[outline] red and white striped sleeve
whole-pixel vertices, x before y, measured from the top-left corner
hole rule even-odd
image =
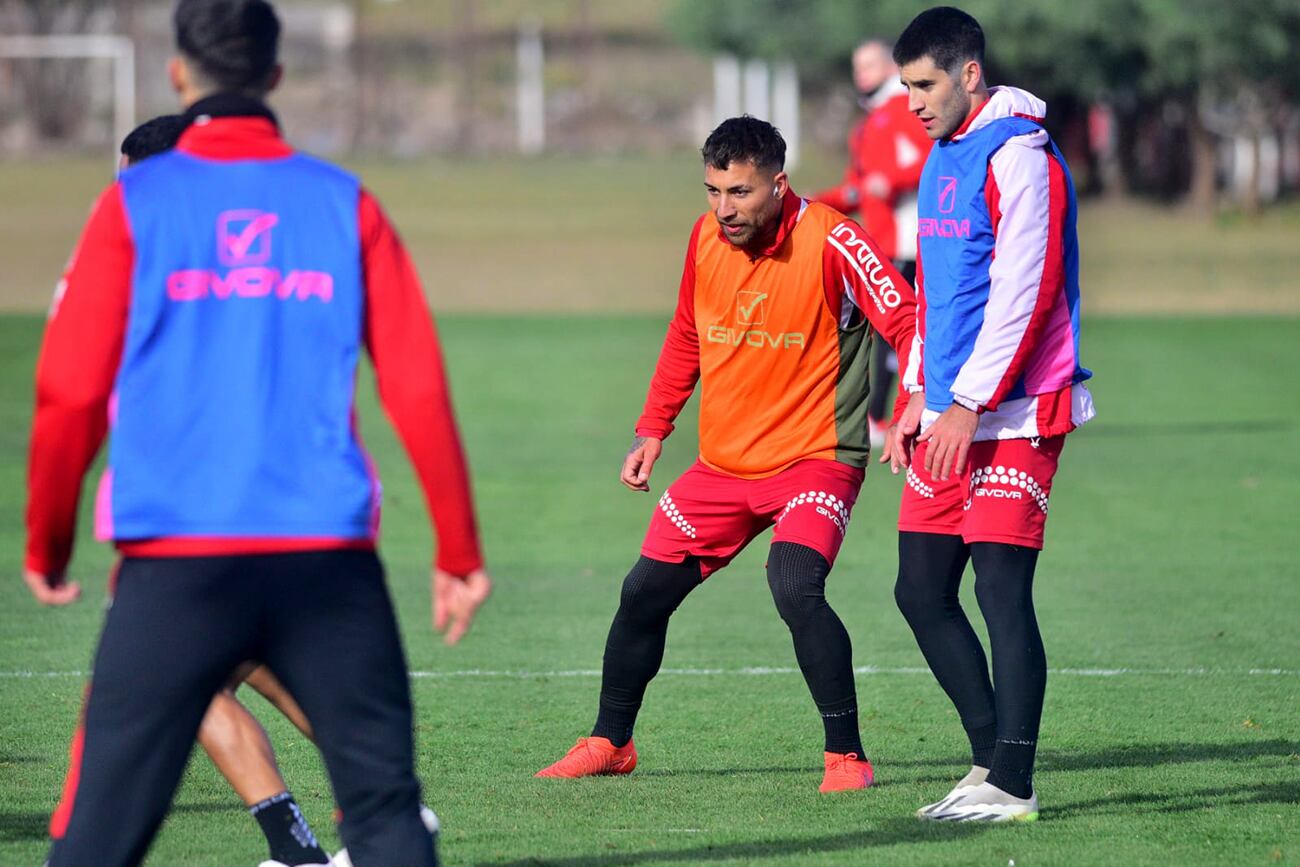
[[[972,408],[995,410],[1018,381],[1050,321],[1050,313],[1064,287],[1064,225],[1069,205],[1063,167],[1046,150],[1012,140],[992,157],[985,191],[995,236],[994,258],[989,270],[991,282],[982,324],[971,353],[955,378],[952,389],[956,401]]]
[[[828,302],[839,313],[841,327],[847,326],[849,318],[844,303],[851,304],[863,313],[877,332],[895,349],[909,345],[915,332],[916,300],[912,287],[882,253],[878,244],[862,227],[852,220],[844,219],[834,226],[826,237],[823,252],[823,283]]]

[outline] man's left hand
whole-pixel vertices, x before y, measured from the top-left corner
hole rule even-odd
[[[936,421],[916,438],[918,443],[929,442],[925,459],[925,469],[934,478],[940,481],[947,481],[951,475],[961,475],[965,470],[971,444],[978,427],[979,417],[977,413],[954,403],[941,414]]]
[[[64,606],[76,601],[81,595],[80,583],[66,581],[65,575],[47,575],[25,568],[23,578],[29,589],[39,603],[49,606]]]

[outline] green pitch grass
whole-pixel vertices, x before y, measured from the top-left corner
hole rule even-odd
[[[1300,501],[1294,319],[1088,321],[1084,343],[1101,417],[1069,440],[1055,491],[1037,597],[1051,665],[1038,780],[1043,819],[1023,828],[921,825],[910,814],[958,779],[968,761],[956,715],[929,675],[892,600],[897,479],[878,467],[870,473],[828,593],[854,638],[858,680],[864,736],[880,785],[867,792],[820,796],[821,729],[765,585],[762,542],[696,592],[673,621],[664,672],[651,686],[637,735],[642,764],[630,778],[547,782],[530,776],[588,731],[594,714],[604,634],[655,498],[622,490],[614,480],[662,333],[663,318],[457,318],[441,323],[478,492],[486,549],[499,589],[470,636],[455,649],[438,645],[428,623],[428,534],[421,497],[367,386],[363,398],[364,431],[388,485],[382,543],[413,669],[420,776],[444,823],[443,852],[447,864],[653,865],[706,863],[1002,865],[1300,863],[1300,559],[1296,553],[1296,501]],[[40,863],[47,814],[55,798],[102,609],[109,552],[83,536],[74,571],[87,590],[78,606],[39,610],[19,580],[27,403],[40,320],[0,318],[0,535],[0,745],[0,865]],[[201,753],[192,761],[149,864],[254,865],[265,855],[258,829]],[[336,846],[328,784],[314,751],[259,698],[244,690],[245,700],[267,724],[289,784],[326,846]],[[652,481],[657,494],[693,457],[693,416],[688,416]]]
[[[382,200],[410,248],[435,309],[460,313],[658,313],[674,306],[683,254],[693,219],[706,207],[700,163],[694,154],[597,159],[567,155],[530,160],[497,157],[467,160],[359,161],[353,166]],[[1092,314],[1300,314],[1299,202],[1277,205],[1253,222],[1226,214],[1213,221],[1176,209],[1133,202],[1087,200],[1079,212],[1085,308]],[[109,178],[104,159],[65,159],[0,163],[0,202],[22,204],[0,210],[0,312],[43,312],[90,205]],[[792,177],[795,189],[806,194],[838,182],[844,163],[841,155],[810,151]]]

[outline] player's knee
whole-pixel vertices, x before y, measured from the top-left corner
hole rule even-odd
[[[771,592],[777,609],[783,621],[792,628],[796,628],[807,621],[816,609],[821,605],[826,604],[824,593],[804,580],[776,575],[769,569],[768,579]]]
[[[894,596],[897,607],[909,623],[922,619],[933,605],[934,601],[929,594],[922,592],[920,585],[910,579],[901,568],[894,589]]]
[[[1013,616],[1032,606],[1032,582],[1038,552],[1034,549],[997,543],[978,543],[972,546],[972,558],[976,573],[975,596],[987,622],[1005,613]]]
[[[633,623],[660,621],[670,616],[689,592],[701,582],[700,564],[692,557],[681,563],[660,561],[641,556],[623,582],[617,619]]]
[[[820,553],[809,547],[790,543],[774,543],[768,558],[767,573],[770,592],[782,619],[793,628],[806,621],[820,608],[827,605],[824,590],[826,577],[830,569],[829,563]]]
[[[1007,627],[1012,627],[1023,618],[1026,613],[1032,611],[1032,601],[1028,586],[1024,582],[1008,576],[993,576],[981,577],[977,576],[975,584],[975,595],[981,613],[990,632],[1001,632]]]
[[[915,627],[949,616],[950,612],[961,607],[958,596],[946,587],[928,579],[926,575],[914,573],[905,566],[901,565],[894,589],[894,596],[897,607],[911,626]]]
[[[924,626],[938,620],[951,618],[961,607],[958,594],[960,579],[966,560],[965,546],[961,537],[944,534],[900,532],[899,537],[898,573],[894,591],[896,605],[912,627]]]
[[[223,691],[218,693],[210,705],[202,720],[197,737],[198,741],[206,748],[228,748],[239,743],[243,734],[242,717],[243,710],[229,693]]]

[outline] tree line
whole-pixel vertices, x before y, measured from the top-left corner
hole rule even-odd
[[[1295,0],[1094,0],[966,0],[959,5],[982,22],[988,45],[986,63],[991,84],[1005,83],[1025,87],[1050,102],[1048,126],[1068,150],[1086,189],[1184,199],[1200,209],[1213,208],[1225,183],[1221,153],[1225,141],[1237,143],[1236,158],[1251,168],[1240,203],[1248,211],[1259,207],[1264,148],[1300,142],[1300,67],[1293,47],[1300,43],[1300,3]],[[753,57],[794,59],[806,84],[846,80],[851,50],[866,36],[894,37],[919,12],[933,4],[908,0],[676,0],[668,14],[668,28],[681,40],[700,49]],[[1110,126],[1111,151],[1098,154],[1099,120]]]

